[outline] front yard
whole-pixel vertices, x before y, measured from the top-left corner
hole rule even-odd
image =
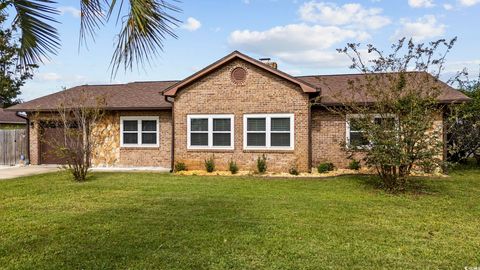
[[[466,267],[480,267],[480,170],[457,171],[451,177],[418,180],[423,194],[411,193],[400,195],[386,194],[374,187],[375,182],[372,177],[349,176],[319,180],[287,180],[246,177],[220,177],[178,176],[148,173],[95,173],[87,183],[73,183],[65,173],[54,173],[0,182],[0,268],[47,269],[149,269],[153,268],[166,269],[312,269],[327,268],[350,269],[379,268],[402,269],[462,269]]]

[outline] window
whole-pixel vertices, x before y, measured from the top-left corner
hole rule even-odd
[[[364,147],[369,145],[370,144],[367,138],[366,138],[364,130],[361,129],[359,121],[363,116],[359,115],[350,115],[346,117],[348,117],[347,126],[347,141],[349,146],[354,147]]]
[[[244,116],[244,149],[259,149],[282,150],[293,150],[294,146],[294,114],[248,114]]]
[[[233,115],[187,115],[187,125],[188,141],[187,143],[188,149],[234,149],[234,137],[233,139],[234,122]]]
[[[371,142],[367,139],[365,135],[365,131],[361,129],[361,125],[359,124],[359,120],[368,117],[376,124],[382,126],[385,130],[390,132],[394,130],[397,122],[397,117],[393,116],[382,117],[379,115],[374,115],[368,116],[357,114],[351,114],[347,115],[346,128],[346,140],[349,147],[363,148],[371,146]]]
[[[140,117],[130,116],[121,117],[120,123],[121,131],[121,147],[159,147],[159,118],[155,116],[146,116]]]

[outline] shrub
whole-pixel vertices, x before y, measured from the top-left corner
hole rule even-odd
[[[332,171],[334,169],[334,165],[331,163],[322,163],[318,165],[317,169],[319,173],[326,173],[324,172]]]
[[[352,160],[349,164],[349,169],[355,170],[359,170],[361,167],[360,161],[356,160]]]
[[[422,172],[429,174],[434,172],[438,165],[433,162],[428,160],[424,160],[424,161],[418,163],[418,165]]]
[[[206,171],[210,173],[214,171],[215,169],[215,164],[213,156],[211,157],[210,158],[205,160],[205,167]]]
[[[257,158],[257,169],[259,173],[265,173],[267,169],[267,165],[266,161],[267,159],[265,155],[263,154],[262,156]]]
[[[187,168],[185,164],[186,163],[181,162],[177,162],[175,165],[175,170],[176,172],[185,171],[187,170]]]
[[[229,170],[232,174],[236,174],[238,171],[239,170],[237,165],[236,162],[235,162],[231,160],[229,163]]]
[[[298,170],[296,166],[293,166],[295,167],[291,167],[289,170],[289,173],[292,175],[299,175],[299,174]]]

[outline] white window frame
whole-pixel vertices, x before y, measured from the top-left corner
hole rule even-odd
[[[295,118],[293,113],[284,114],[286,113],[279,114],[275,113],[269,114],[244,114],[243,119],[243,146],[244,150],[294,150],[295,138]],[[247,130],[247,118],[266,118],[266,128],[265,132],[256,132],[257,133],[266,133],[266,146],[247,146],[247,133],[254,133],[256,131],[251,132]],[[290,131],[271,131],[271,118],[290,118]],[[271,133],[290,133],[290,146],[271,146]]]
[[[191,115],[187,115],[187,149],[194,150],[233,150],[234,148],[234,115],[232,114],[201,114],[197,115],[193,114]],[[208,145],[204,146],[191,146],[191,119],[208,119]],[[213,133],[231,133],[230,140],[230,146],[213,146]],[[230,131],[213,131],[213,119],[230,119]],[[202,134],[207,132],[203,131]]]
[[[160,133],[159,116],[120,116],[120,139],[121,147],[130,147],[151,148],[159,148]],[[125,133],[137,133],[137,144],[124,144],[124,132],[123,128],[124,124],[122,123],[125,121],[137,121],[137,131],[126,131]],[[142,144],[142,133],[156,133],[156,144]],[[150,131],[142,131],[142,121],[156,121],[156,132]]]
[[[382,118],[395,118],[396,125],[398,125],[398,116],[391,114],[386,115],[386,117],[383,117],[379,114],[347,114],[346,117],[346,137],[347,147],[350,148],[352,147],[350,141],[350,132],[351,134],[350,127],[350,119],[361,118],[367,117],[371,119],[371,121],[375,121],[375,119]],[[361,149],[367,149],[371,147],[372,143],[370,141],[368,145],[357,146],[354,148]]]

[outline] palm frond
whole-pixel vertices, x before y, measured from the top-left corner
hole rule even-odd
[[[51,23],[58,23],[51,15],[58,15],[58,10],[51,6],[57,3],[51,0],[14,0],[10,2],[16,10],[16,16],[13,22],[14,26],[21,30],[20,47],[20,59],[23,66],[43,62],[44,57],[48,59],[50,54],[56,54],[60,46],[60,39],[57,30]]]
[[[114,76],[122,65],[127,69],[132,69],[134,64],[141,65],[148,63],[157,55],[159,51],[163,51],[163,42],[167,36],[177,37],[173,30],[181,22],[169,14],[172,12],[180,12],[181,10],[174,5],[162,0],[129,0],[129,13],[122,24],[122,29],[118,36],[117,45],[111,60],[112,76]],[[123,0],[119,2],[114,0],[110,3],[114,5],[119,3],[123,8]],[[110,7],[109,16],[112,14],[113,7]]]
[[[86,41],[88,35],[93,39],[95,38],[95,32],[98,28],[104,24],[105,20],[104,7],[108,3],[104,0],[81,0],[80,3],[81,16],[80,35],[80,41]]]

